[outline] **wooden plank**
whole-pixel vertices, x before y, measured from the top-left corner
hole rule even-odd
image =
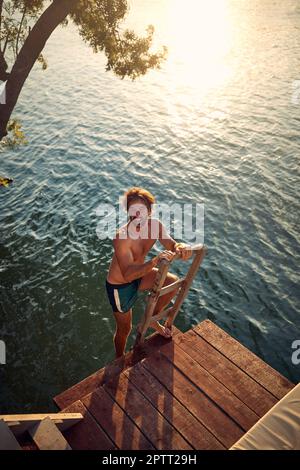
[[[4,415],[0,415],[0,419],[2,419],[10,428],[14,435],[19,436],[35,425],[41,422],[44,418],[48,417],[55,423],[57,427],[60,431],[64,431],[78,422],[82,419],[82,415],[77,413],[66,413],[68,414],[60,413],[45,413],[41,414],[26,414]]]
[[[170,423],[173,427],[177,429],[190,444],[194,449],[211,450],[226,449],[178,400],[140,364],[124,372],[131,382],[136,386]]]
[[[254,412],[237,397],[234,394],[202,367],[181,348],[177,344],[173,343],[162,347],[160,351],[170,361],[192,382],[216,403],[221,408],[245,431],[246,431],[256,423],[259,418],[259,416]]]
[[[226,448],[228,448],[240,438],[244,434],[241,428],[226,414],[205,394],[197,387],[192,383],[159,352],[152,354],[149,358],[142,360],[142,365],[168,389],[170,393],[188,409]]]
[[[119,375],[122,371],[128,367],[130,367],[138,362],[142,359],[151,355],[152,351],[159,349],[159,347],[173,340],[168,339],[156,333],[154,333],[146,339],[142,346],[128,352],[124,358],[120,358],[112,362],[66,390],[54,397],[54,401],[61,410],[67,407],[78,400],[92,392],[109,380]],[[173,335],[179,334],[181,331],[174,327],[174,331]]]
[[[115,446],[100,426],[86,408],[81,401],[78,400],[65,409],[64,412],[68,412],[81,413],[83,416],[83,420],[63,433],[65,437],[71,446],[73,450],[114,450]]]
[[[3,420],[0,420],[0,450],[22,450],[21,447],[13,434],[7,425]]]
[[[83,403],[94,418],[98,422],[118,448],[124,450],[154,450],[154,447],[147,438],[143,435],[138,427],[134,423],[104,389],[102,386],[94,392],[81,399]]]
[[[40,450],[72,450],[70,446],[64,437],[50,418],[46,417],[40,421],[40,422],[29,429],[29,433],[39,449]]]
[[[234,364],[192,330],[191,330],[182,335],[178,335],[174,340],[183,350],[227,388],[233,393],[253,411],[260,417],[264,415],[278,400],[263,387]]]
[[[228,334],[209,320],[205,320],[195,327],[194,331],[235,364],[266,389],[274,396],[279,399],[280,399],[294,387],[293,383],[283,376]]]
[[[109,382],[104,385],[104,388],[126,413],[135,423],[156,449],[165,450],[188,450],[192,448],[184,438],[170,424],[152,405],[127,378],[123,372],[118,379]]]

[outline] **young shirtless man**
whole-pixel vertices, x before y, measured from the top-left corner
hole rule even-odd
[[[107,294],[116,320],[116,330],[114,338],[116,357],[124,355],[127,339],[132,328],[132,307],[138,296],[138,291],[151,290],[156,276],[158,262],[163,258],[171,261],[178,252],[184,260],[188,259],[192,253],[188,246],[182,243],[177,243],[166,231],[161,222],[156,219],[151,218],[151,211],[155,198],[148,190],[135,187],[124,193],[124,204],[129,216],[129,222],[118,230],[113,242],[114,252],[108,273],[106,283]],[[172,319],[170,316],[162,326],[159,322],[152,322],[151,327],[167,338],[172,335]],[[158,313],[167,305],[174,296],[177,288],[160,298],[155,308],[154,315]],[[154,244],[158,239],[165,249],[165,251],[145,262],[145,258]],[[168,285],[179,279],[174,274],[168,273],[164,285]]]

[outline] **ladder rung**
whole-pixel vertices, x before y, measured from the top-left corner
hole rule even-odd
[[[185,282],[185,278],[181,278],[183,279],[180,279],[171,284],[168,285],[162,288],[161,289],[159,292],[159,297],[168,293],[172,291],[179,286],[180,286]]]
[[[161,319],[168,316],[172,309],[173,309],[173,304],[172,306],[165,310],[164,310],[157,314],[151,317],[151,322],[160,320]]]

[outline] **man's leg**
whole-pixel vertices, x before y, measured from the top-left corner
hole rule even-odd
[[[160,297],[156,305],[153,315],[155,315],[162,311],[164,308],[168,306],[172,299],[177,293],[179,287],[175,287],[175,289],[168,293]],[[168,315],[167,319],[165,321],[164,325],[166,334],[168,337],[172,336],[173,315]],[[164,286],[170,285],[171,284],[177,281],[179,278],[175,275],[169,272],[165,281]]]
[[[116,354],[116,358],[123,356],[125,350],[127,339],[129,335],[132,328],[132,309],[125,313],[114,312],[116,323],[116,331],[114,337],[114,342]]]
[[[175,287],[175,289],[168,293],[160,297],[156,305],[153,315],[155,315],[162,311],[170,302],[177,292],[178,288],[179,287]],[[169,285],[177,281],[179,277],[169,272],[164,283],[164,287]]]

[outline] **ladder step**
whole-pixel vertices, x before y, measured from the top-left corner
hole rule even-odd
[[[160,289],[159,293],[159,297],[166,294],[183,285],[185,281],[185,278],[181,278],[183,279],[180,279],[171,284],[168,285]]]
[[[151,318],[150,322],[157,321],[161,320],[162,318],[166,318],[171,312],[173,308],[173,304],[172,306],[151,317]]]
[[[22,450],[21,447],[16,439],[14,435],[6,424],[3,420],[0,420],[0,450]]]
[[[70,446],[66,440],[52,420],[48,417],[46,417],[38,424],[37,424],[28,430],[32,438],[40,450],[72,450]]]

